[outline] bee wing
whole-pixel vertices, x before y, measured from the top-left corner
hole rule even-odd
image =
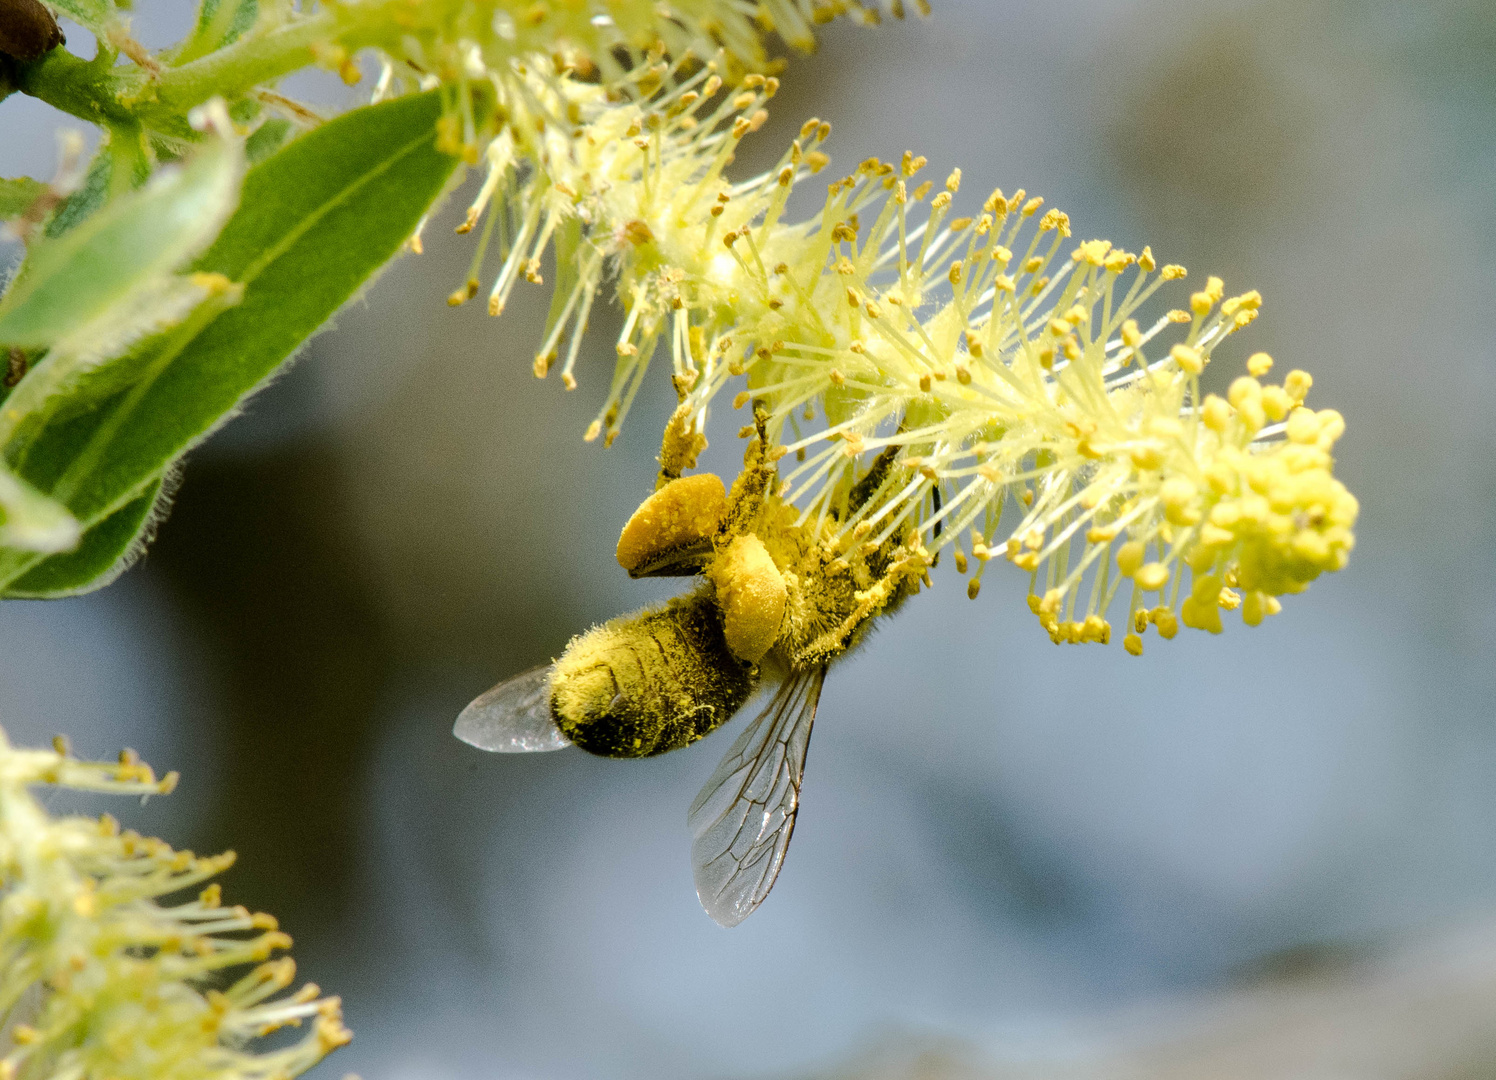
[[[482,750],[509,753],[558,750],[573,745],[555,724],[550,707],[550,679],[552,667],[548,665],[530,670],[503,682],[476,698],[459,714],[452,732],[459,739]]]
[[[692,866],[699,899],[707,913],[725,928],[739,924],[767,897],[781,868],[795,822],[806,754],[826,668],[822,666],[791,673],[769,704],[742,733],[690,807],[688,822],[693,836]]]

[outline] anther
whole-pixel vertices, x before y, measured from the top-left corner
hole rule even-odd
[[[1170,356],[1182,370],[1192,375],[1197,375],[1202,372],[1206,361],[1204,354],[1196,347],[1180,343],[1173,346],[1170,351]]]
[[[1134,575],[1134,579],[1138,586],[1145,591],[1157,591],[1163,588],[1167,583],[1170,575],[1167,567],[1161,563],[1153,562],[1139,568]]]
[[[1052,209],[1045,214],[1040,223],[1039,227],[1041,231],[1056,231],[1062,236],[1070,236],[1070,225],[1068,215],[1056,209]]]

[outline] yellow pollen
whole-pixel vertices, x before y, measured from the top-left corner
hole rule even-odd
[[[1157,591],[1163,588],[1168,581],[1170,575],[1167,567],[1161,563],[1155,562],[1144,565],[1134,573],[1134,580],[1140,588],[1146,591]]]
[[[1173,346],[1170,351],[1170,356],[1182,370],[1192,375],[1198,375],[1203,371],[1205,364],[1205,358],[1199,348],[1180,343]]]
[[[1206,427],[1220,434],[1225,431],[1229,423],[1231,415],[1231,410],[1226,401],[1217,395],[1211,393],[1205,397],[1201,410],[1201,418]]]
[[[1123,575],[1130,577],[1136,574],[1142,565],[1145,552],[1145,545],[1140,541],[1134,540],[1123,544],[1119,547],[1116,557],[1117,566]]]

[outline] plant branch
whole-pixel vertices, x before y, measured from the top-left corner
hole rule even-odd
[[[339,28],[335,13],[328,8],[263,34],[251,35],[199,59],[165,71],[154,85],[154,97],[162,105],[180,114],[216,95],[232,98],[258,85],[267,84],[315,62],[312,46],[320,40],[330,40]]]
[[[202,58],[152,77],[134,67],[115,67],[113,53],[105,51],[96,60],[86,61],[60,47],[33,62],[15,64],[14,87],[84,121],[108,127],[143,127],[180,138],[195,138],[185,115],[192,108],[216,96],[232,99],[259,85],[267,84],[315,62],[313,46],[319,41],[360,36],[343,32],[334,11],[326,10],[261,34],[250,36]],[[355,40],[355,48],[367,43]]]
[[[20,91],[45,102],[65,113],[98,125],[122,124],[133,125],[140,122],[139,112],[121,102],[122,81],[108,63],[83,60],[64,48],[56,48],[34,62],[16,64],[16,86]]]

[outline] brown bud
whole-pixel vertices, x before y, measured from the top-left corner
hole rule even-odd
[[[38,0],[0,0],[0,51],[18,59],[26,61],[35,60],[65,42],[65,38],[55,18],[47,7]]]

